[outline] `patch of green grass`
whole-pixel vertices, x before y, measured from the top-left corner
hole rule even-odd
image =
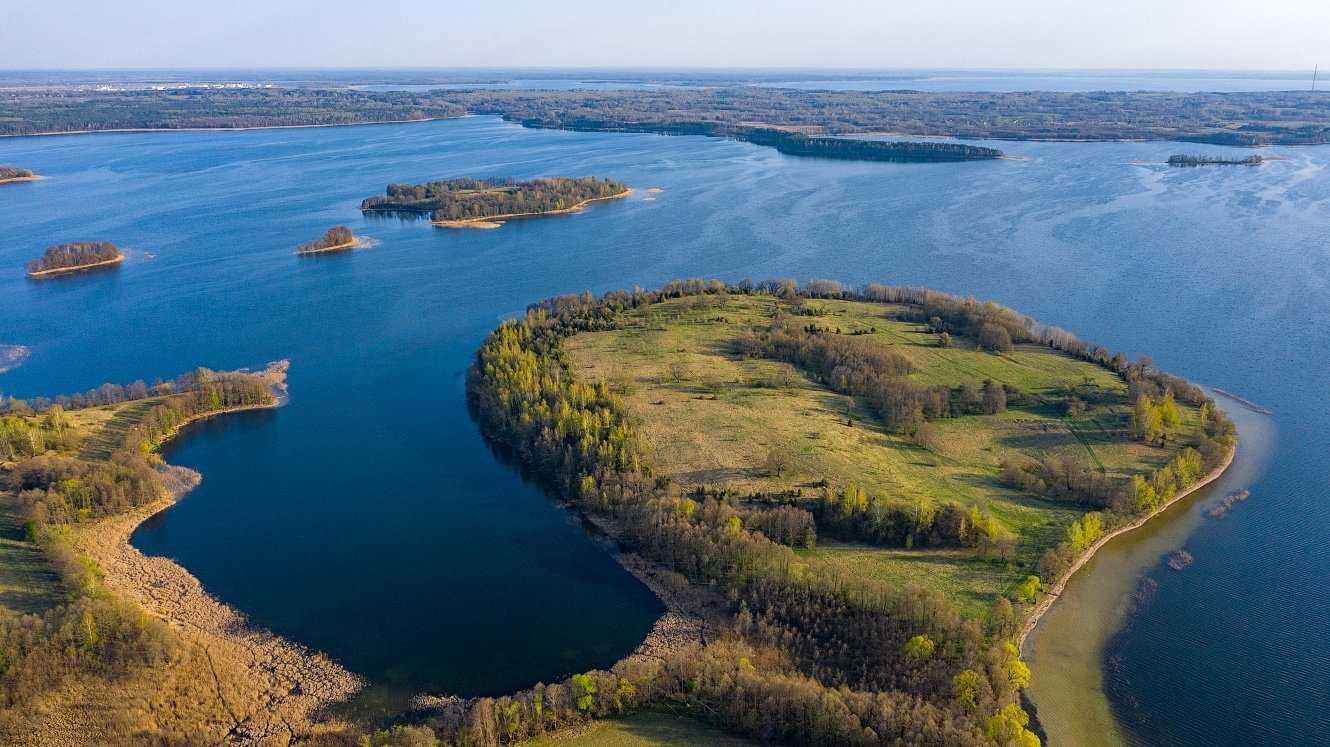
[[[704,745],[719,747],[751,747],[757,743],[727,734],[690,717],[663,710],[648,710],[620,719],[597,721],[587,730],[571,736],[542,738],[526,743],[528,747],[668,747],[698,747]]]
[[[1057,505],[1008,489],[999,483],[1000,463],[1008,456],[1075,458],[1117,478],[1148,472],[1165,463],[1176,451],[1131,441],[1125,381],[1110,371],[1044,347],[1025,345],[1000,355],[978,350],[971,341],[956,336],[953,347],[941,348],[926,327],[901,319],[903,307],[848,301],[807,301],[821,313],[805,318],[819,328],[853,332],[891,347],[911,359],[918,384],[979,387],[987,378],[1019,388],[1025,401],[998,415],[937,419],[938,447],[929,451],[885,430],[862,401],[833,392],[784,362],[735,356],[731,343],[746,327],[765,329],[779,310],[790,310],[788,302],[761,296],[703,297],[675,299],[627,313],[625,329],[578,334],[564,343],[574,373],[586,380],[606,379],[619,390],[649,446],[654,470],[685,485],[726,486],[740,491],[817,490],[810,485],[824,479],[839,487],[853,482],[873,494],[958,503],[987,509],[1019,537],[1015,561],[1000,564],[976,558],[966,550],[897,549],[829,545],[801,554],[808,563],[898,585],[912,582],[950,594],[968,612],[979,614],[995,596],[1034,570],[1043,552],[1063,539],[1066,527],[1084,512],[1082,507]],[[1064,416],[1061,406],[1068,386],[1095,393],[1105,403],[1075,417]],[[791,468],[777,478],[761,466],[773,447],[791,454]],[[1196,410],[1184,407],[1184,435],[1198,425]]]
[[[38,545],[28,541],[16,497],[9,493],[0,492],[0,610],[18,614],[40,614],[63,601],[65,593],[59,577]]]

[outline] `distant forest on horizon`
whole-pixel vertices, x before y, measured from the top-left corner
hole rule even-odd
[[[986,139],[1107,140],[1132,139],[1185,141],[1239,146],[1330,143],[1330,92],[1296,91],[1224,93],[1095,92],[946,93],[901,91],[811,91],[743,86],[720,86],[705,88],[664,88],[645,90],[456,90],[367,92],[342,88],[182,88],[163,90],[96,91],[54,88],[16,88],[0,92],[0,136],[126,129],[225,128],[354,124],[456,117],[471,114],[492,114],[529,126],[602,131],[632,131],[730,136],[730,128],[753,126],[786,129],[810,135],[888,132],[909,136],[943,136]]]

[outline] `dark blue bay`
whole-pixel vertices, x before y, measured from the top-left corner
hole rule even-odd
[[[191,430],[167,455],[205,474],[200,488],[133,536],[142,551],[175,557],[212,592],[263,624],[319,649],[380,684],[467,694],[499,692],[613,660],[630,650],[660,612],[660,605],[563,511],[491,454],[466,414],[462,380],[472,352],[489,328],[533,300],[559,292],[656,285],[675,276],[834,278],[925,285],[990,298],[1274,409],[1279,442],[1250,500],[1222,522],[1205,523],[1186,541],[1197,562],[1185,572],[1162,576],[1158,596],[1114,646],[1113,711],[1143,744],[1330,743],[1330,406],[1325,398],[1330,340],[1330,147],[1271,149],[1287,159],[1256,168],[1169,169],[1157,163],[1172,153],[1222,150],[1179,144],[999,144],[1022,160],[947,165],[870,164],[789,158],[758,147],[724,140],[526,130],[489,117],[426,124],[274,131],[77,136],[0,140],[0,162],[22,164],[53,178],[0,188],[0,342],[30,345],[30,360],[0,378],[3,391],[25,397],[177,373],[197,365],[226,369],[291,358],[291,403],[275,413],[225,418]],[[357,203],[392,182],[456,176],[611,175],[639,188],[636,196],[573,216],[512,223],[497,231],[457,231],[360,216]],[[119,270],[54,282],[28,282],[20,266],[50,243],[107,238],[129,249]],[[382,242],[373,249],[318,259],[297,259],[292,248],[339,222]]]

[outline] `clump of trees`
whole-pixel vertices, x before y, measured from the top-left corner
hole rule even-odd
[[[364,199],[361,206],[362,211],[429,213],[434,221],[470,220],[568,210],[588,201],[621,195],[628,187],[620,181],[590,177],[572,178],[552,177],[520,182],[510,178],[489,180],[469,178],[430,182],[416,185],[392,184],[388,186],[386,195]]]
[[[1039,459],[1020,457],[1008,457],[1002,461],[1000,479],[1004,485],[1053,500],[1083,504],[1099,507],[1106,507],[1120,489],[1120,483],[1083,459],[1070,456],[1047,456]]]
[[[840,490],[825,488],[815,505],[817,524],[827,530],[880,545],[907,548],[929,546],[972,547],[985,557],[1009,559],[1015,555],[1016,536],[990,513],[977,507],[965,508],[953,502],[940,505],[925,497],[910,499],[872,495],[852,484]]]
[[[33,177],[34,173],[29,169],[11,166],[0,166],[0,181],[29,178]]]
[[[42,257],[30,261],[27,265],[28,274],[34,274],[56,270],[73,268],[121,259],[123,255],[113,243],[106,241],[95,241],[91,242],[77,242],[53,246],[46,249]]]
[[[336,248],[349,248],[355,243],[355,238],[351,228],[344,226],[331,227],[321,238],[299,244],[296,251],[297,254],[312,254]]]

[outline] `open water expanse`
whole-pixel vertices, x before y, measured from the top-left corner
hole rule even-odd
[[[1196,562],[1180,573],[1153,562],[1122,565],[1131,582],[1084,589],[1118,619],[1138,575],[1150,573],[1159,589],[1116,636],[1117,624],[1084,630],[1106,641],[1080,669],[1097,671],[1124,740],[1159,745],[1330,744],[1330,397],[1330,148],[1274,148],[1266,166],[1171,169],[1160,163],[1174,152],[1246,152],[1170,143],[999,143],[1018,160],[919,165],[806,160],[723,139],[529,130],[489,117],[417,124],[290,130],[62,136],[0,140],[0,162],[30,167],[50,179],[0,187],[0,344],[27,344],[32,356],[0,378],[3,392],[24,397],[177,374],[199,365],[222,370],[290,358],[291,403],[277,411],[223,418],[191,429],[166,456],[204,473],[202,486],[133,535],[137,548],[177,559],[211,591],[261,624],[321,650],[377,684],[401,691],[497,693],[613,661],[633,648],[663,607],[566,513],[490,453],[465,411],[464,373],[486,331],[530,302],[556,293],[647,286],[684,276],[830,278],[921,285],[993,299],[1132,356],[1146,354],[1174,373],[1240,394],[1275,412],[1252,428],[1263,451],[1240,478],[1253,495],[1221,520],[1186,520],[1151,553],[1186,547]],[[361,217],[357,204],[390,182],[500,175],[599,175],[625,180],[637,194],[572,216],[514,222],[492,231],[435,229],[424,223]],[[129,256],[119,269],[54,281],[27,281],[21,265],[51,243],[91,239],[114,240]],[[373,248],[333,256],[296,258],[294,246],[341,222],[376,240]],[[1070,668],[1041,658],[1038,645],[1035,677],[1056,683]]]

